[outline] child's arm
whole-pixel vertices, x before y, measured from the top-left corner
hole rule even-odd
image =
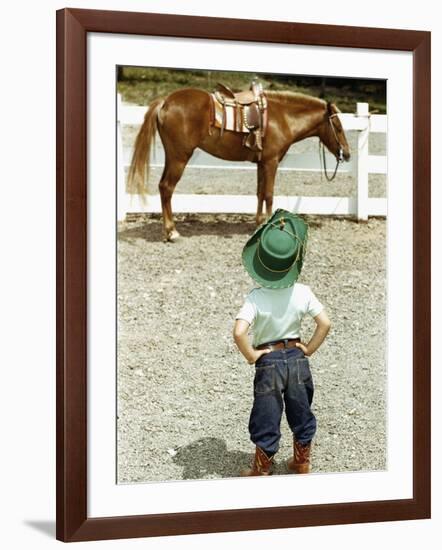
[[[264,354],[269,353],[270,349],[258,350],[254,349],[251,345],[248,338],[248,331],[250,324],[245,320],[241,319],[237,319],[234,325],[233,334],[234,340],[238,348],[250,365],[254,363]]]
[[[312,337],[307,344],[302,343],[298,343],[295,345],[302,350],[306,356],[311,356],[320,346],[323,342],[329,331],[331,326],[331,323],[327,315],[323,309],[319,314],[314,317],[316,324],[316,328]]]

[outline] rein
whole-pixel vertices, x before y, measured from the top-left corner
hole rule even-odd
[[[339,147],[339,156],[337,159],[335,168],[331,177],[327,171],[326,158],[325,147],[321,140],[319,140],[319,152],[321,167],[321,171],[323,171],[326,178],[329,182],[333,180],[336,176],[339,164],[343,162],[343,150],[340,142],[336,133],[336,130],[331,120],[334,117],[339,115],[336,113],[329,115],[328,120],[331,126],[334,136]],[[322,158],[321,155],[321,147],[322,149]]]

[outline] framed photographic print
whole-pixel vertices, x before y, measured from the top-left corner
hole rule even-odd
[[[67,9],[57,12],[57,539],[72,541],[428,518],[430,505],[430,32],[138,13]],[[291,248],[287,269],[280,246]]]

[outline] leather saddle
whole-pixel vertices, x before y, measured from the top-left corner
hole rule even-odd
[[[215,119],[214,124],[220,127],[220,138],[226,128],[238,132],[244,133],[243,145],[258,153],[258,159],[263,148],[262,140],[265,135],[267,123],[267,100],[264,94],[261,84],[257,81],[253,81],[249,89],[235,93],[226,85],[218,83],[215,91],[213,95],[222,108],[222,114],[220,122]],[[233,111],[233,122],[227,123],[227,113],[229,109]]]
[[[232,101],[239,103],[243,105],[249,105],[252,103],[256,102],[257,97],[262,93],[262,89],[258,83],[253,82],[249,90],[246,90],[235,93],[231,90],[228,86],[221,83],[217,83],[217,93],[227,101],[231,100]]]

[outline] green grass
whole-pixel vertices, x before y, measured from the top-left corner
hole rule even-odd
[[[130,67],[122,67],[119,72],[118,91],[123,96],[123,101],[140,105],[148,105],[155,97],[167,95],[178,88],[191,87],[212,91],[218,81],[226,84],[235,91],[248,88],[252,79],[258,75],[264,89],[275,90],[289,90],[308,94],[324,98],[337,104],[342,112],[355,112],[357,102],[368,102],[371,111],[376,110],[380,113],[386,113],[386,87],[383,81],[349,79],[325,79],[318,77],[262,74],[237,72],[209,71],[186,69],[187,70]]]

